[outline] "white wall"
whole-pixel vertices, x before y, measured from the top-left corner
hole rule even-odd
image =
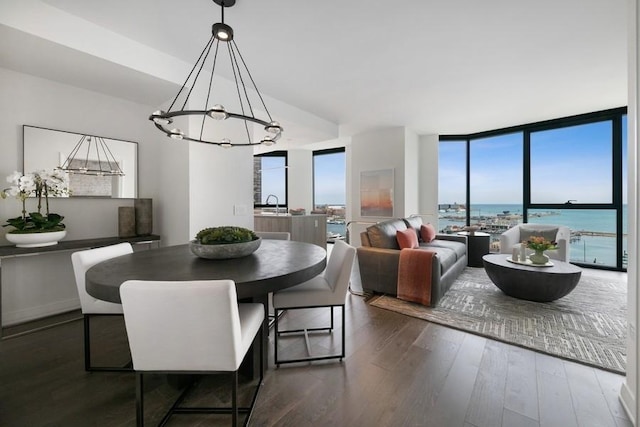
[[[419,180],[420,184],[418,197],[419,199],[419,207],[418,212],[423,219],[423,222],[430,222],[437,225],[438,215],[438,157],[439,135],[424,135],[419,137],[419,155],[418,157],[420,165],[424,165],[419,170]]]
[[[162,204],[169,205],[167,214],[171,217],[171,211],[184,209],[179,203],[162,203],[166,196],[180,200],[179,191],[163,188],[158,180],[158,154],[162,153],[165,141],[146,118],[154,108],[0,68],[0,145],[2,152],[0,159],[0,181],[15,170],[22,171],[22,125],[26,124],[81,133],[88,133],[138,142],[140,166],[139,172],[139,196],[154,199],[154,217]],[[51,313],[60,308],[68,308],[76,294],[74,281],[70,275],[69,253],[34,257],[21,265],[14,264],[19,260],[4,260],[2,264],[2,324],[19,322]],[[51,210],[64,215],[68,229],[67,240],[117,236],[117,211],[119,206],[133,206],[133,199],[72,199],[51,199]],[[19,215],[21,208],[19,201],[12,199],[0,200],[0,222]],[[155,221],[154,232],[160,234],[169,241],[175,241],[174,236],[182,234],[180,226],[164,228],[164,223]],[[4,236],[8,228],[0,228],[0,245],[9,245]],[[28,206],[35,208],[35,200],[28,200]],[[173,164],[179,164],[179,157],[173,155]]]
[[[401,217],[405,215],[405,196],[404,192],[405,182],[404,176],[405,170],[405,129],[401,127],[393,127],[365,132],[352,136],[350,163],[351,163],[351,180],[350,187],[351,193],[350,202],[348,207],[349,217],[356,221],[369,222],[377,222],[383,218],[360,217],[360,173],[364,171],[370,171],[390,169],[394,169],[394,217]]]
[[[305,208],[308,214],[313,208],[313,150],[288,150],[288,208]]]
[[[348,219],[360,222],[377,222],[383,218],[360,217],[360,172],[394,168],[394,217],[401,217],[419,214],[424,220],[433,222],[437,220],[437,179],[438,135],[419,136],[409,129],[397,127],[366,132],[353,136],[350,148],[347,152],[348,175]]]
[[[189,193],[191,197],[189,201],[190,211],[190,239],[194,238],[197,232],[205,228],[217,226],[232,225],[253,229],[253,155],[250,147],[239,147],[227,149],[213,145],[191,142],[189,146],[190,189]]]
[[[2,151],[0,158],[0,179],[4,182],[4,178],[13,171],[22,171],[22,125],[27,124],[55,129],[99,135],[138,142],[139,156],[139,197],[159,198],[162,190],[155,177],[159,176],[156,160],[158,154],[163,148],[165,139],[146,118],[153,107],[146,106],[20,73],[0,68],[0,140]],[[52,210],[65,216],[65,222],[68,226],[67,239],[71,240],[95,237],[117,236],[117,210],[119,206],[132,205],[132,200],[116,199],[72,199],[52,199]],[[19,215],[21,209],[18,200],[0,200],[0,220]],[[0,230],[0,244],[9,244],[4,238],[5,228]],[[169,235],[173,232],[167,229],[165,234]]]
[[[420,177],[419,136],[414,132],[405,128],[405,132],[404,143],[405,147],[404,152],[404,191],[405,195],[404,200],[404,208],[405,216],[409,216],[415,214],[419,214],[419,190],[421,186]]]
[[[640,9],[638,0],[628,0],[628,6],[629,76],[628,81],[629,91],[628,114],[628,243],[629,260],[627,278],[628,282],[628,334],[626,380],[622,387],[620,395],[623,403],[632,420],[637,426],[637,417],[640,412],[640,403],[638,399],[638,386],[640,382],[638,366],[638,354],[640,354],[638,335],[638,308],[640,304],[639,295],[637,289],[640,284],[638,273],[638,267],[640,263],[640,253],[638,249],[639,236],[638,227],[638,212],[640,197],[640,184],[639,180],[640,160],[638,147],[640,130],[640,123],[638,103],[640,96],[640,82],[639,73],[640,45],[638,41],[640,34]]]

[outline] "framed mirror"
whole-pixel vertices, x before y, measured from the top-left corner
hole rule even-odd
[[[70,163],[75,168],[85,168],[89,172],[81,172],[69,173],[69,181],[70,197],[129,198],[137,198],[138,179],[138,146],[136,142],[121,140],[27,125],[23,125],[23,172],[28,173],[40,170],[50,170]],[[108,167],[122,172],[117,174],[103,173],[99,171],[104,168],[107,155],[111,160]],[[88,145],[93,141],[104,145],[99,150]]]

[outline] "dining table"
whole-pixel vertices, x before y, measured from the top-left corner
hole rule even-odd
[[[124,255],[101,262],[86,271],[86,289],[89,294],[97,299],[121,304],[119,288],[126,280],[169,281],[185,281],[230,279],[235,282],[238,300],[242,302],[253,302],[262,303],[265,308],[265,321],[263,325],[263,348],[268,349],[268,294],[302,283],[320,274],[326,267],[326,249],[310,243],[294,241],[262,239],[259,248],[250,255],[231,259],[207,259],[198,257],[191,252],[189,244],[163,247]],[[252,377],[259,367],[260,355],[258,345],[251,350],[253,361],[243,372]],[[264,366],[267,366],[268,352],[264,350],[263,357]]]

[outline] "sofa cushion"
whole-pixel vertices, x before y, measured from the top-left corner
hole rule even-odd
[[[436,233],[435,229],[432,224],[428,223],[429,224],[425,224],[421,225],[420,229],[420,233],[421,239],[423,242],[428,243],[432,242],[435,238],[436,237]]]
[[[406,224],[408,228],[412,228],[418,232],[420,228],[423,223],[422,218],[419,216],[410,216],[412,217],[405,218],[403,219]]]
[[[541,236],[545,239],[551,241],[555,241],[557,236],[558,231],[558,227],[540,228],[529,228],[524,226],[520,226],[520,241],[527,241],[533,236]]]
[[[414,249],[419,247],[418,242],[417,234],[413,228],[408,228],[405,230],[397,230],[396,233],[397,243],[401,249]]]
[[[367,232],[371,246],[373,247],[389,249],[400,249],[396,237],[396,231],[401,230],[406,230],[407,228],[405,222],[401,219],[391,219],[393,220],[384,221],[371,226],[367,228]]]
[[[441,275],[453,267],[456,262],[458,258],[456,252],[450,248],[444,247],[428,246],[430,247],[421,246],[421,248],[428,248],[428,250],[436,253],[440,264],[440,269],[439,274]]]
[[[436,239],[429,243],[421,243],[419,246],[428,249],[432,249],[440,247],[450,249],[455,255],[457,260],[466,255],[466,245],[460,242],[447,240]]]

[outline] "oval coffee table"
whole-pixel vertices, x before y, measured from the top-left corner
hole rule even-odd
[[[503,292],[508,295],[516,298],[538,302],[550,302],[566,296],[576,287],[580,279],[582,270],[576,266],[562,261],[552,260],[553,266],[533,266],[515,263],[508,261],[509,255],[498,254],[483,255],[483,263],[487,274],[494,284]]]

